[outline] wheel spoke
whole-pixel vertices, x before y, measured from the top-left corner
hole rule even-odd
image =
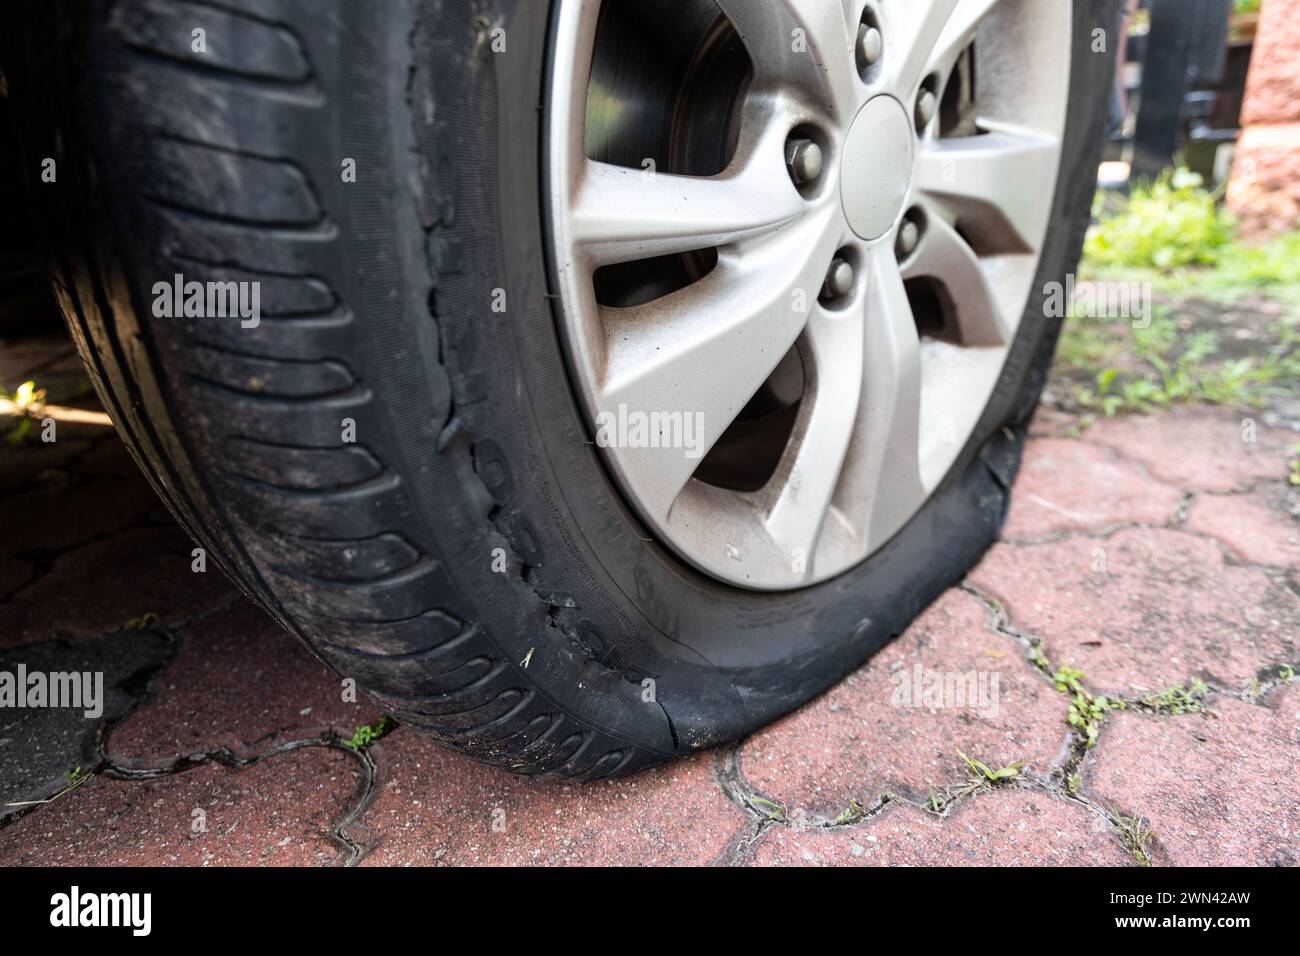
[[[700,462],[796,341],[815,305],[827,264],[834,252],[839,234],[829,226],[832,217],[827,214],[802,220],[779,239],[723,257],[710,274],[684,289],[642,307],[603,310],[608,346],[607,368],[599,404],[603,412],[641,417],[654,413],[681,413],[683,426],[691,428],[689,447],[638,447],[636,440],[625,441],[620,451],[625,479],[635,487],[644,507],[657,518],[664,518]]]
[[[904,53],[902,58],[890,68],[890,82],[900,95],[908,97],[918,88],[925,77],[933,73],[945,76],[963,50],[973,39],[979,25],[996,5],[999,0],[908,0],[903,3],[885,5],[882,14],[891,44]]]
[[[836,492],[835,503],[871,549],[896,532],[925,497],[918,457],[921,376],[919,338],[898,265],[890,248],[878,245],[870,253],[866,315],[866,348],[862,396],[851,446]]]
[[[915,252],[905,265],[903,278],[927,277],[942,281],[953,303],[962,346],[994,346],[1010,342],[1010,330],[987,274],[971,246],[935,211],[928,216],[924,233]]]
[[[721,246],[779,229],[800,215],[800,197],[779,163],[769,162],[765,170],[754,164],[733,175],[705,178],[644,171],[590,161],[574,201],[574,241],[584,248],[596,266]]]
[[[906,0],[900,3],[882,5],[883,28],[891,48],[899,51],[901,55],[888,69],[889,84],[903,97],[909,98],[924,79],[934,51],[959,4],[958,0]]]
[[[969,232],[987,236],[1004,248],[999,251],[1037,252],[1043,240],[1051,204],[1043,198],[1051,195],[1059,155],[1056,142],[1048,137],[996,130],[983,135],[940,140],[929,143],[919,158],[915,182],[916,188],[929,199],[950,210]]]
[[[809,322],[802,351],[812,388],[805,393],[796,430],[802,437],[789,451],[789,467],[778,467],[778,473],[787,476],[765,520],[768,533],[790,562],[791,573],[812,578],[817,545],[853,435],[861,398],[865,346],[862,310],[836,314],[819,308]]]
[[[959,0],[948,17],[933,47],[928,54],[928,60],[923,76],[932,73],[946,74],[962,52],[974,39],[979,26],[1000,0]]]
[[[851,118],[859,103],[853,47],[856,39],[856,28],[851,31],[839,0],[717,0],[719,5],[745,44],[760,82],[773,87],[795,84],[819,104],[824,103],[842,119]]]

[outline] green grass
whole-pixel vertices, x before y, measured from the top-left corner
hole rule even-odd
[[[1052,675],[1058,691],[1071,697],[1066,721],[1083,737],[1085,748],[1090,749],[1095,746],[1109,710],[1125,708],[1124,702],[1112,700],[1103,695],[1094,695],[1081,684],[1086,674],[1081,670],[1065,665],[1056,670]]]
[[[1087,233],[1081,270],[1084,278],[1099,280],[1150,281],[1160,291],[1185,297],[1234,298],[1246,292],[1263,291],[1293,301],[1300,293],[1300,232],[1291,233],[1257,245],[1239,242],[1236,220],[1221,206],[1219,193],[1206,190],[1199,175],[1181,167],[1168,172],[1152,183],[1136,183],[1126,199],[1100,193],[1093,207],[1098,221]]]
[[[1063,334],[1060,363],[1065,367],[1084,372],[1092,380],[1074,389],[1074,400],[1081,408],[1111,416],[1126,412],[1147,413],[1183,403],[1197,402],[1240,407],[1261,407],[1272,397],[1293,393],[1300,380],[1300,353],[1292,346],[1279,346],[1276,341],[1294,339],[1296,326],[1293,318],[1277,330],[1275,344],[1262,354],[1219,359],[1219,334],[1207,330],[1184,336],[1173,319],[1159,318],[1146,330],[1133,330],[1128,344],[1096,326],[1096,320],[1074,319]]]
[[[1098,197],[1099,222],[1089,232],[1080,271],[1082,281],[1147,283],[1158,300],[1151,307],[1149,324],[1110,317],[1070,316],[1062,335],[1058,362],[1074,402],[1080,409],[1109,416],[1127,412],[1151,412],[1187,401],[1255,408],[1280,395],[1293,394],[1300,383],[1300,232],[1254,247],[1237,241],[1235,223],[1196,174],[1180,169],[1166,174],[1154,183],[1135,186],[1128,198]],[[1243,330],[1253,343],[1248,354],[1225,337],[1242,332],[1244,326],[1206,321],[1187,308],[1198,299],[1224,311],[1254,315],[1256,328]]]
[[[865,809],[854,799],[850,799],[849,804],[834,820],[834,825],[839,826],[848,825],[856,821],[865,815]]]
[[[1221,212],[1215,195],[1205,190],[1200,176],[1184,168],[1166,173],[1153,183],[1134,185],[1128,199],[1090,231],[1085,242],[1084,253],[1088,260],[1100,267],[1113,266],[1166,270],[1189,266],[1217,264],[1222,250],[1233,242],[1234,234],[1233,223]]]
[[[1080,268],[1081,279],[1092,281],[1150,282],[1155,292],[1172,298],[1185,299],[1197,298],[1216,303],[1230,303],[1248,295],[1261,295],[1293,307],[1300,304],[1300,232],[1286,234],[1263,243],[1251,244],[1238,241],[1234,236],[1228,244],[1216,248],[1208,262],[1195,265],[1160,267],[1139,256],[1129,263],[1117,257],[1089,255],[1088,248],[1096,242],[1095,236],[1108,228],[1108,221],[1103,221],[1089,234]]]
[[[921,808],[937,815],[941,815],[957,800],[987,788],[1004,786],[1020,778],[1020,771],[1025,765],[1025,761],[1019,761],[994,770],[981,760],[972,758],[958,749],[957,754],[964,762],[970,772],[969,776],[963,781],[945,786],[938,791],[931,783],[928,798]]]

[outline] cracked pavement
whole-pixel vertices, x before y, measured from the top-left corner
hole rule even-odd
[[[0,711],[0,864],[383,865],[434,864],[885,864],[1292,865],[1300,863],[1300,682],[1287,679],[1300,665],[1300,496],[1287,480],[1297,434],[1259,420],[1245,442],[1247,412],[1191,406],[1152,417],[1104,420],[1082,429],[1075,418],[1044,408],[1034,423],[1002,542],[878,656],[800,710],[740,743],[626,779],[589,784],[529,780],[480,766],[398,727],[358,750],[343,742],[381,717],[372,703],[344,700],[338,680],[219,575],[191,572],[190,542],[165,513],[109,427],[61,423],[55,445],[0,446],[0,667],[104,670],[105,712]],[[35,371],[60,405],[96,408],[65,338],[49,334],[0,350],[0,381],[8,387]],[[1069,719],[1072,694],[1059,689],[1054,668],[1074,667],[1089,699],[1107,698],[1094,747]],[[992,701],[913,695],[928,679],[981,674]],[[1167,691],[1181,685],[1191,706],[1171,708]]]

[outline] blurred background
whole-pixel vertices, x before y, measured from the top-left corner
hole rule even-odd
[[[1135,323],[1077,313],[1064,332],[1048,403],[1085,415],[1149,412],[1177,403],[1199,402],[1259,410],[1270,422],[1300,429],[1297,317],[1300,293],[1300,0],[1131,0],[1113,99],[1113,127],[1099,175],[1099,189],[1079,277],[1082,283],[1136,284],[1150,302],[1150,315]]]

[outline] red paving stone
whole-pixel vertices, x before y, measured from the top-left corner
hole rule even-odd
[[[625,779],[584,784],[534,780],[503,773],[444,750],[401,727],[382,740],[389,776],[362,823],[367,840],[376,844],[365,865],[493,864],[516,865],[707,865],[716,861],[748,823],[745,813],[728,801],[712,775],[710,756],[693,757]]]
[[[0,830],[0,865],[85,866],[116,865],[237,865],[316,866],[338,863],[347,855],[332,833],[356,802],[360,764],[356,757],[319,745],[280,754],[239,770],[209,763],[185,772],[141,782],[96,777],[54,802]],[[204,813],[207,832],[193,832],[197,809]]]
[[[4,343],[4,348],[0,350],[0,385],[11,391],[24,381],[35,376],[39,371],[62,364],[64,359],[75,355],[75,349],[64,332],[51,330],[31,334]]]
[[[105,427],[63,426],[58,442],[15,445],[6,440],[0,440],[0,495],[7,497],[32,490],[33,485],[57,479],[76,467],[105,437]]]
[[[773,826],[764,833],[751,858],[754,865],[833,866],[936,866],[1117,866],[1134,865],[1134,859],[1125,853],[1116,834],[1083,804],[1034,790],[1003,788],[981,792],[956,804],[944,818],[908,804],[896,804],[858,824],[830,829],[793,829]]]
[[[1272,479],[1285,482],[1289,456],[1297,436],[1280,428],[1267,428],[1256,414],[1246,414],[1228,409],[1192,407],[1167,411],[1156,417],[1122,417],[1100,420],[1085,433],[1088,442],[1114,449],[1158,479],[1191,491],[1224,492],[1244,490],[1262,480]],[[1245,422],[1253,422],[1254,441],[1242,440],[1250,434]]]
[[[80,477],[126,477],[136,479],[141,477],[140,469],[124,445],[114,434],[108,436],[97,444],[76,463],[76,474]]]
[[[21,589],[31,582],[37,576],[37,566],[35,562],[24,560],[6,558],[0,557],[0,597],[6,597]]]
[[[257,607],[243,600],[187,629],[178,658],[155,680],[153,697],[113,730],[108,743],[109,754],[121,765],[139,768],[169,766],[176,756],[224,748],[240,756],[254,756],[285,740],[317,736],[331,728],[347,736],[360,724],[374,724],[380,712],[362,696],[359,703],[344,702],[341,681]]]
[[[78,483],[66,488],[53,481],[47,487],[24,494],[10,495],[0,501],[0,526],[5,528],[4,540],[0,542],[0,553],[31,549],[31,543],[38,542],[41,552],[63,551],[143,523],[151,514],[167,522],[165,508],[149,486],[137,476]]]
[[[1194,501],[1187,518],[1187,526],[1191,529],[1212,536],[1225,545],[1236,558],[1249,563],[1294,569],[1300,566],[1300,502],[1300,492],[1286,490],[1280,483],[1245,495],[1203,495]]]
[[[1103,732],[1103,740],[1085,766],[1083,794],[1103,805],[1146,820],[1154,835],[1152,854],[1156,864],[1215,866],[1234,865],[1300,866],[1300,771],[1295,758],[1300,747],[1300,686],[1292,685],[1267,696],[1262,706],[1231,699],[1216,699],[1210,707],[1217,717],[1192,715],[1170,720],[1125,711],[1113,716]]]
[[[1006,539],[1038,539],[1063,531],[1100,530],[1123,523],[1163,525],[1174,517],[1182,495],[1176,487],[1156,481],[1112,451],[1080,440],[1044,438],[1031,442],[1026,450],[1002,536]]]
[[[18,593],[10,603],[0,604],[0,645],[13,646],[60,636],[71,638],[95,635],[125,626],[129,622],[152,613],[159,625],[173,624],[236,594],[232,585],[213,566],[201,574],[191,571],[192,541],[176,526],[139,527],[59,555],[47,574]]]
[[[1241,687],[1262,665],[1296,659],[1295,641],[1300,632],[1300,598],[1259,570],[1228,564],[1217,543],[1186,532],[1161,529],[1129,529],[1103,539],[1082,537],[1031,546],[997,545],[970,575],[971,582],[1004,604],[1015,627],[1044,639],[1047,656],[1056,664],[1069,663],[1084,670],[1092,690],[1114,695],[1161,690],[1196,675],[1224,686]],[[1106,574],[1092,570],[1104,555]]]
[[[1025,661],[1025,651],[1017,641],[993,630],[989,613],[981,602],[963,591],[949,591],[873,661],[800,710],[752,736],[740,749],[740,767],[747,782],[764,796],[785,805],[788,814],[807,813],[812,820],[833,820],[855,800],[866,807],[888,792],[917,801],[924,800],[930,789],[965,778],[966,770],[958,750],[997,768],[1020,760],[1043,772],[1057,760],[1069,735],[1066,699]],[[919,667],[922,687],[929,674],[984,674],[986,682],[998,677],[997,716],[982,717],[978,706],[913,707]]]

